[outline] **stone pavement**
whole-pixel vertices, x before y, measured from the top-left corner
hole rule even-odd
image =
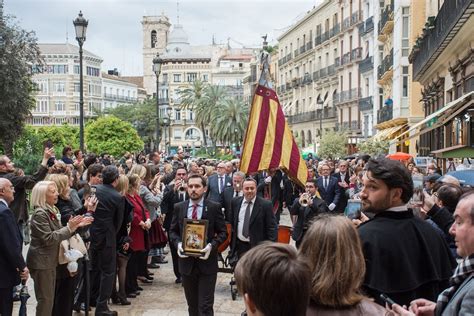
[[[147,316],[163,316],[167,315],[180,316],[184,316],[188,315],[186,302],[183,289],[180,285],[174,283],[175,277],[172,270],[171,255],[167,256],[168,263],[161,265],[159,269],[153,269],[154,274],[154,280],[152,284],[140,284],[144,289],[138,297],[134,299],[129,299],[133,304],[125,306],[109,304],[110,310],[116,310],[119,315],[136,316],[140,315]],[[215,295],[214,311],[216,316],[222,316],[226,315],[235,316],[239,316],[245,308],[242,298],[239,295],[235,301],[232,300],[230,287],[229,283],[232,275],[228,273],[218,273]],[[29,288],[30,298],[27,305],[28,315],[35,316],[35,311],[36,301],[34,295],[33,281],[30,277],[27,284]],[[291,222],[287,211],[285,211],[280,221],[282,225],[287,225]],[[13,315],[18,315],[19,302],[15,302]],[[74,312],[73,315],[82,315]],[[23,253],[26,255],[26,248]],[[93,315],[93,309],[90,315]]]

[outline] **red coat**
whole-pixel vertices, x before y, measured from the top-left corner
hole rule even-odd
[[[139,194],[131,195],[127,194],[127,198],[133,206],[133,219],[131,223],[131,227],[130,231],[129,236],[132,240],[130,244],[130,248],[134,251],[143,251],[147,250],[148,246],[148,241],[144,238],[148,238],[148,234],[138,225],[141,221],[145,222],[149,218],[149,214],[148,210],[144,206],[144,204]]]

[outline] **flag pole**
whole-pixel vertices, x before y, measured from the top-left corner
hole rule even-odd
[[[268,46],[267,35],[262,36],[263,40],[262,50],[260,54],[260,60],[261,66],[260,64],[261,73],[258,84],[264,86],[268,88],[272,88],[272,85],[270,71],[270,56],[266,49]],[[249,124],[247,124],[246,132],[245,132],[241,149],[241,156],[240,158],[241,160],[245,149],[245,144],[247,140],[247,136],[249,128]],[[252,107],[253,109],[255,96],[258,87],[255,87],[250,106],[249,111],[249,119],[252,112]]]

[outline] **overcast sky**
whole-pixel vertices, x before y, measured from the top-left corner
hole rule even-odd
[[[67,37],[69,43],[77,44],[72,22],[77,16],[79,9],[83,11],[84,17],[90,21],[84,48],[104,58],[102,70],[117,68],[124,75],[142,75],[142,33],[141,22],[143,15],[160,15],[163,11],[173,25],[177,21],[177,8],[176,1],[166,0],[4,0],[4,13],[16,16],[20,25],[27,30],[34,30],[40,43],[65,43]],[[189,37],[191,45],[211,44],[213,34],[218,43],[226,43],[228,37],[232,47],[242,47],[239,43],[251,47],[259,47],[262,41],[260,36],[267,34],[270,43],[276,43],[276,38],[322,0],[179,0],[179,19]]]

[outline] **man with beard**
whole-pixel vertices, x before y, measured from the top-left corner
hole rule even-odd
[[[188,177],[187,185],[187,189],[190,199],[176,204],[174,207],[174,213],[170,231],[170,239],[177,249],[179,257],[178,263],[187,302],[189,315],[213,315],[214,294],[217,277],[218,266],[217,261],[217,250],[219,245],[226,240],[227,234],[225,223],[220,204],[203,198],[206,190],[206,181],[201,175],[192,175]],[[184,252],[182,239],[184,227],[183,223],[185,218],[197,220],[208,220],[207,233],[207,244],[203,250],[202,248],[200,257],[188,257]]]
[[[414,298],[423,297],[435,301],[437,296],[447,285],[455,264],[445,240],[429,224],[414,216],[412,211],[406,206],[413,194],[413,185],[410,173],[400,162],[383,158],[369,160],[366,166],[366,172],[363,177],[363,187],[360,193],[363,211],[371,212],[375,214],[374,218],[359,226],[359,233],[362,243],[367,267],[363,288],[368,295],[376,299],[378,303],[385,304],[380,299],[380,294],[385,293],[397,303],[408,305]]]

